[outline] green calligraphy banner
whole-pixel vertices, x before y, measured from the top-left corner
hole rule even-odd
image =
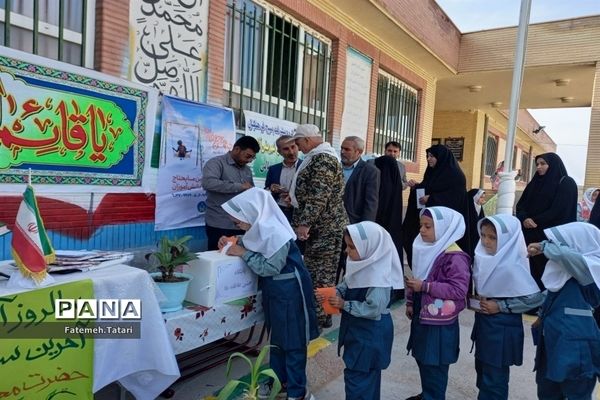
[[[28,169],[32,169],[33,183],[50,184],[100,185],[113,187],[126,186],[142,186],[145,170],[149,168],[150,143],[146,143],[147,132],[152,137],[154,126],[157,92],[147,88],[93,71],[49,60],[41,66],[39,57],[0,48],[0,183],[27,183]]]
[[[76,338],[55,336],[42,339],[24,339],[25,334],[19,332],[35,329],[50,322],[55,322],[55,299],[93,298],[93,285],[91,280],[83,280],[74,282],[7,296],[0,297],[0,333],[1,337],[0,356],[0,370],[2,374],[0,381],[0,399],[35,399],[46,400],[69,399],[78,400],[93,399],[93,340],[82,335]],[[75,325],[85,321],[73,321],[69,320],[69,324]]]

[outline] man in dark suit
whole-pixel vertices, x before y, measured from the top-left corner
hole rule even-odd
[[[345,187],[343,197],[343,201],[350,224],[366,221],[375,221],[376,217],[379,198],[380,172],[378,168],[372,163],[368,163],[361,159],[365,143],[363,139],[355,136],[348,136],[343,141],[341,145],[341,158],[345,183]],[[346,267],[345,243],[343,241],[342,246],[342,252],[336,275],[336,282],[338,282],[341,275],[345,273]]]
[[[292,136],[282,135],[276,141],[277,151],[283,158],[283,162],[270,166],[267,173],[265,184],[265,188],[271,191],[274,198],[290,223],[293,215],[293,207],[285,199],[288,193],[295,173],[301,162],[298,158],[298,148]]]
[[[343,169],[344,179],[346,183],[343,198],[344,204],[351,224],[357,223],[363,221],[375,221],[377,210],[379,193],[380,177],[380,173],[377,167],[362,160],[361,155],[364,150],[364,140],[355,136],[347,136],[341,144],[341,157]]]

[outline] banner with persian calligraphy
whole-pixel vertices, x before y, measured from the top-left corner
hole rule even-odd
[[[159,89],[161,93],[199,102],[206,99],[207,44],[208,0],[132,0],[130,4],[130,34],[131,40],[130,53],[130,79]]]
[[[106,185],[105,191],[118,192],[120,187],[149,187],[151,179],[148,173],[151,150],[146,142],[146,134],[152,136],[158,92],[152,89],[90,70],[5,48],[0,49],[0,183],[22,184],[27,182],[28,168],[33,169],[33,184],[88,185]],[[22,191],[22,185],[2,185],[2,191]]]
[[[47,338],[35,339],[46,329],[50,332],[57,332],[52,326],[60,324],[55,318],[55,299],[94,298],[93,284],[91,280],[83,280],[61,285],[0,297],[0,336],[2,344],[0,348],[0,368],[2,375],[0,382],[0,399],[58,399],[62,398],[93,399],[93,373],[94,343],[92,339],[83,335],[66,335],[49,334]],[[65,328],[79,326],[77,321],[69,320],[68,325],[65,321]],[[31,330],[37,331],[32,335]]]
[[[206,208],[206,191],[201,187],[203,165],[210,159],[231,150],[235,141],[235,125],[233,111],[230,109],[193,102],[164,95],[163,101],[162,120],[161,152],[156,195],[155,230],[164,230],[204,225],[204,216]]]
[[[253,137],[260,143],[260,151],[251,165],[256,186],[259,187],[263,184],[267,174],[268,168],[272,165],[282,162],[282,158],[277,151],[276,141],[280,136],[285,135],[294,136],[298,124],[288,121],[253,112],[244,110],[245,122],[245,134]]]

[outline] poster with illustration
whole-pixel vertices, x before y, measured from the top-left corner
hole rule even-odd
[[[256,187],[262,187],[267,173],[268,168],[272,165],[282,162],[282,158],[277,152],[276,141],[280,136],[285,135],[294,136],[298,124],[292,122],[245,110],[244,112],[245,120],[245,134],[254,137],[259,143],[260,147],[260,151],[251,166]]]
[[[231,109],[208,105],[167,96],[163,98],[161,150],[156,197],[155,231],[204,225],[204,215],[206,207],[206,193],[202,186],[202,169],[206,161],[231,149],[235,140],[235,129],[233,113]]]

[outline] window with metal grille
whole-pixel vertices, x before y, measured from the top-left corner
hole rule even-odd
[[[242,110],[248,110],[299,123],[311,123],[317,125],[325,133],[327,122],[328,89],[331,59],[331,44],[329,40],[281,11],[260,0],[229,0],[227,13],[224,73],[224,90],[225,104],[235,110],[238,127],[242,128],[239,116]]]
[[[521,155],[521,181],[529,182],[530,175],[529,177],[530,172],[530,162],[531,164],[529,152],[527,153],[523,151]]]
[[[494,175],[496,170],[498,142],[498,139],[494,136],[488,134],[487,140],[485,170],[485,175],[492,176]]]
[[[390,141],[395,141],[401,144],[401,159],[414,161],[416,154],[417,118],[419,109],[418,96],[418,91],[390,74],[380,71],[378,80],[376,104],[375,132],[373,149],[374,153],[383,154],[385,149],[385,144]]]
[[[93,22],[95,5],[95,0],[0,0],[0,40],[4,46],[77,65],[89,67],[93,67],[93,55],[86,43],[93,39]]]

